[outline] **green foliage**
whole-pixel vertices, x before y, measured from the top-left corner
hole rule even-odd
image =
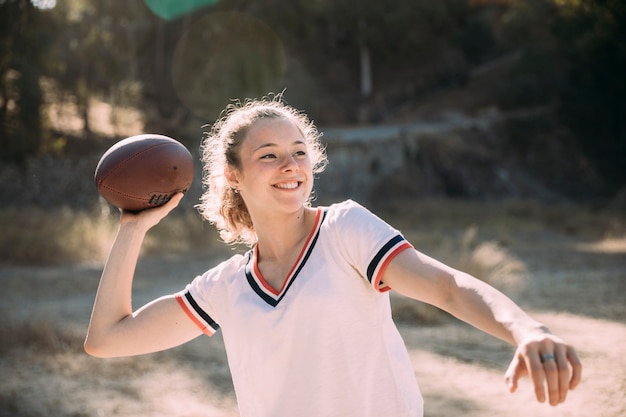
[[[501,102],[510,107],[552,104],[556,106],[560,121],[575,134],[580,144],[612,187],[617,188],[626,182],[626,76],[626,3],[618,0],[599,1],[589,0],[574,1],[528,0],[516,3],[506,14],[503,19],[505,37],[510,47],[522,49],[524,53],[517,70],[502,89]]]
[[[22,162],[26,156],[37,152],[44,141],[43,123],[40,110],[43,102],[40,80],[46,60],[46,54],[49,43],[50,27],[45,24],[45,17],[26,0],[7,0],[0,3],[0,137],[2,141],[0,148],[0,162]]]
[[[151,17],[147,9],[139,2],[128,2],[121,7],[115,2],[75,0],[60,2],[51,13],[51,19],[64,30],[57,33],[53,47],[54,61],[49,73],[61,90],[70,93],[78,107],[83,121],[84,131],[90,134],[89,112],[90,100],[94,97],[104,97],[114,105],[138,105],[137,81],[141,79],[138,62],[141,52],[141,46],[146,40]]]
[[[392,73],[401,78],[405,72],[419,73],[426,59],[429,63],[438,62],[438,71],[449,73],[460,70],[456,66],[463,58],[450,59],[449,49],[457,50],[461,57],[464,52],[461,43],[469,14],[466,1],[458,0],[433,1],[423,0],[398,0],[391,2],[342,0],[314,2],[299,0],[277,8],[272,6],[273,2],[265,2],[265,7],[259,6],[258,14],[270,23],[292,47],[307,47],[308,55],[298,57],[314,65],[322,60],[335,66],[337,62],[342,62],[357,79],[359,72],[359,53],[362,46],[366,47],[373,58],[374,76],[382,77]],[[355,88],[355,83],[333,85],[333,89]],[[330,78],[328,72],[320,71],[319,76]]]
[[[200,125],[211,121],[230,99],[256,96],[287,88],[287,96],[301,97],[304,104],[295,103],[320,123],[360,120],[360,105],[367,105],[365,121],[376,120],[441,88],[466,83],[472,69],[508,50],[523,51],[517,69],[499,85],[500,103],[504,108],[556,105],[560,124],[567,126],[614,187],[626,183],[626,77],[626,2],[619,0],[523,0],[509,3],[459,0],[395,0],[389,3],[378,0],[236,0],[216,2],[185,0],[176,6],[191,6],[191,12],[162,19],[143,2],[119,2],[72,0],[58,2],[54,10],[37,10],[26,0],[0,1],[0,133],[3,143],[1,160],[16,161],[41,150],[58,149],[42,114],[42,76],[61,93],[63,100],[77,105],[87,137],[90,132],[89,106],[94,97],[116,106],[139,107],[145,118],[145,130],[170,134],[195,147],[186,129],[193,129],[194,142],[199,139]],[[363,97],[360,80],[366,56],[370,56],[372,95]]]

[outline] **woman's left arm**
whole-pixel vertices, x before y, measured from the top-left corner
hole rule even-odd
[[[510,392],[516,391],[519,378],[528,374],[532,381],[538,401],[544,402],[546,398],[546,387],[550,404],[557,405],[565,400],[568,390],[573,389],[577,386],[581,378],[582,365],[573,347],[551,333],[547,327],[533,319],[510,299],[499,291],[484,282],[444,264],[413,249],[408,249],[398,254],[389,264],[383,274],[382,282],[404,295],[433,305],[445,311],[483,331],[517,346],[515,355],[505,375]]]

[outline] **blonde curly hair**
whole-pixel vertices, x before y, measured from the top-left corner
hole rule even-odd
[[[253,245],[257,239],[251,218],[242,196],[229,186],[223,173],[227,165],[240,171],[241,165],[239,154],[240,146],[252,125],[260,119],[285,119],[291,121],[301,132],[305,140],[311,161],[313,174],[321,173],[328,163],[325,150],[321,143],[321,135],[312,121],[302,112],[286,104],[283,100],[282,93],[253,100],[237,101],[227,106],[218,120],[205,135],[201,147],[201,158],[203,165],[203,183],[205,190],[197,207],[203,218],[215,225],[225,243]],[[313,196],[309,196],[308,205]]]

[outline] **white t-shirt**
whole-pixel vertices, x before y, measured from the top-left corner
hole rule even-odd
[[[422,416],[423,402],[405,345],[392,319],[387,286],[379,281],[385,267],[394,256],[411,246],[399,232],[355,202],[347,201],[324,208],[318,208],[316,222],[299,257],[280,291],[273,290],[263,279],[257,267],[256,247],[243,256],[236,255],[195,279],[177,298],[183,310],[209,335],[222,330],[241,417],[341,417]]]

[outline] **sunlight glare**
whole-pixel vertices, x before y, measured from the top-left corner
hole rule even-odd
[[[48,10],[53,9],[56,7],[57,1],[55,0],[31,0],[31,2],[37,9],[44,10]]]

